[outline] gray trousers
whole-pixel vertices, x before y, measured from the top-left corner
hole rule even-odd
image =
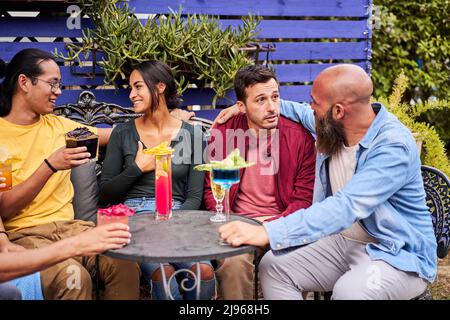
[[[365,249],[365,245],[354,241],[348,240],[340,234],[329,236],[309,245],[283,253],[274,254],[271,250],[263,257],[259,266],[261,283],[265,300],[302,300],[302,292],[322,292],[333,291],[332,299],[341,300],[355,300],[360,299],[383,300],[389,299],[408,300],[417,297],[426,290],[427,282],[414,273],[401,271],[380,260],[371,260]]]

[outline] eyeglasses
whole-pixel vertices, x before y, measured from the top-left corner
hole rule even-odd
[[[51,88],[51,92],[54,93],[59,89],[61,90],[63,85],[62,86],[62,82],[60,81],[55,80],[51,81],[44,80],[36,77],[30,77],[32,78],[49,84]]]

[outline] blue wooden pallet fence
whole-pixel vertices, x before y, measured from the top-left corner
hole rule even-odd
[[[275,45],[276,51],[269,54],[269,58],[274,67],[281,85],[280,89],[282,98],[298,101],[309,101],[310,88],[317,74],[326,67],[343,62],[349,62],[359,65],[370,73],[371,43],[371,31],[370,20],[373,0],[286,0],[280,1],[258,0],[216,0],[212,1],[198,0],[157,0],[130,0],[129,4],[136,14],[167,13],[180,10],[180,4],[183,14],[205,14],[219,16],[223,27],[240,25],[241,17],[250,14],[262,16],[258,38],[260,43]],[[65,13],[68,5],[40,5],[36,3],[5,6],[0,0],[0,58],[8,62],[15,53],[24,48],[33,47],[52,52],[56,47],[59,51],[66,52],[65,46],[67,42],[78,41],[82,34],[81,30],[69,30],[66,25],[69,14]],[[112,102],[129,107],[128,91],[124,89],[117,90],[105,88],[101,74],[91,78],[80,75],[81,72],[89,72],[89,67],[74,67],[62,64],[61,69],[64,86],[63,92],[57,104],[75,102],[80,92],[85,89],[91,90],[96,96],[98,101]],[[185,106],[194,105],[210,105],[214,94],[211,89],[189,89],[183,96]],[[19,17],[11,15],[7,10],[16,11],[29,11],[30,8],[39,11],[36,17]],[[234,94],[230,92],[227,97],[218,101],[218,105],[229,105],[235,100]],[[91,21],[87,18],[82,18],[82,28],[92,28]],[[204,116],[212,117],[215,112],[205,111]],[[260,53],[260,59],[265,59],[267,53]],[[63,14],[51,15],[56,11]]]

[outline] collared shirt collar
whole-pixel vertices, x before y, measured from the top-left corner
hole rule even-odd
[[[376,116],[373,121],[368,130],[361,141],[360,140],[359,145],[365,148],[369,148],[382,126],[385,122],[388,115],[388,113],[384,106],[380,103],[376,102],[378,103],[372,103],[372,107],[374,111],[376,114]]]

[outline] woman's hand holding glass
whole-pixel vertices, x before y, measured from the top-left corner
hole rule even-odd
[[[143,152],[143,145],[141,141],[138,141],[138,150],[135,159],[136,164],[142,172],[146,173],[147,172],[154,171],[155,169],[155,156],[150,154],[147,154]]]

